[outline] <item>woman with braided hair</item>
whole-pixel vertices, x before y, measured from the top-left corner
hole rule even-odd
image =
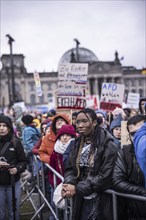
[[[105,190],[111,188],[112,184],[112,172],[114,163],[117,156],[117,148],[114,143],[113,138],[108,131],[102,128],[98,125],[96,113],[92,109],[86,108],[78,112],[76,120],[76,127],[79,133],[79,137],[75,141],[74,145],[71,150],[69,157],[66,164],[65,169],[64,182],[62,190],[62,196],[65,198],[73,198],[73,208],[72,212],[73,220],[113,220],[112,211],[112,203],[111,196],[104,193]]]

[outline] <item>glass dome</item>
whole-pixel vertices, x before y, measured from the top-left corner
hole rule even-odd
[[[86,63],[91,62],[98,61],[98,59],[95,54],[91,51],[85,48],[81,47],[77,48],[79,49],[75,48],[73,48],[69,50],[66,52],[65,53],[61,58],[59,62],[59,64],[64,63],[77,62],[77,59],[79,63]],[[78,60],[77,57],[77,52],[78,50]]]

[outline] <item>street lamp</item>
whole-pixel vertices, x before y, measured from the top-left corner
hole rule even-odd
[[[8,34],[5,36],[8,37],[8,43],[10,46],[10,63],[11,75],[12,89],[12,100],[11,98],[10,102],[11,107],[15,102],[15,79],[14,70],[13,59],[13,55],[12,44],[15,40]]]
[[[74,40],[76,43],[76,52],[77,64],[79,61],[79,47],[80,41],[79,43],[78,39],[74,39]]]

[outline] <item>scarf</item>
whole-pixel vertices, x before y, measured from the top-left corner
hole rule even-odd
[[[62,144],[62,142],[58,139],[55,144],[54,147],[54,151],[60,154],[64,154],[65,151],[70,143],[70,142],[74,140],[74,138],[71,138],[66,144]]]

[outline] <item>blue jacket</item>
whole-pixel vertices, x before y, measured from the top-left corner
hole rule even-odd
[[[146,187],[146,121],[143,126],[135,133],[134,140],[134,145],[136,157],[140,167],[145,177],[145,189]]]
[[[31,152],[31,151],[34,146],[38,141],[41,136],[40,133],[40,131],[36,128],[32,126],[25,126],[22,132],[22,139],[24,148],[26,152]]]

